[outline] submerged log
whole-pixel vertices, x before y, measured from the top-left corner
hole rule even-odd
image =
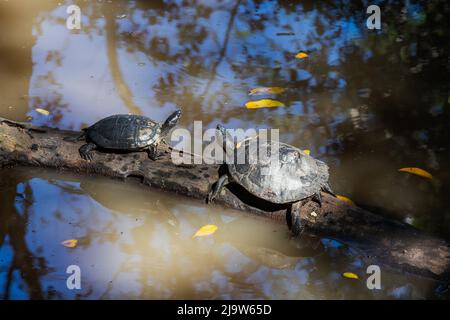
[[[150,160],[145,152],[125,153],[107,153],[96,150],[93,161],[85,161],[79,156],[78,149],[84,142],[69,142],[63,138],[78,136],[80,132],[61,130],[16,122],[0,118],[0,168],[19,165],[51,168],[106,176],[123,179],[137,177],[146,185],[204,201],[211,185],[217,180],[221,168],[217,165],[175,165],[171,160],[171,148],[167,145],[160,146],[161,158],[156,161]],[[323,202],[320,208],[313,200],[302,205],[301,214],[306,232],[333,239],[349,245],[358,252],[367,264],[375,264],[400,272],[413,274],[437,280],[444,283],[448,282],[450,271],[450,244],[443,240],[426,234],[406,224],[388,219],[337,199],[330,195],[322,193]],[[220,205],[273,219],[285,223],[290,210],[286,206],[267,203],[256,198],[237,185],[233,185],[224,190],[216,199],[214,205]]]

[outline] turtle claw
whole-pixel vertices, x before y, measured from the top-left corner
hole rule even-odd
[[[79,152],[81,158],[87,161],[91,161],[93,160],[93,156],[92,149],[93,151],[96,147],[96,145],[92,143],[88,143],[80,147]]]
[[[211,190],[208,194],[206,199],[206,203],[209,204],[213,202],[216,197],[217,194],[215,194],[214,190]]]
[[[222,175],[216,183],[212,185],[211,189],[208,194],[206,199],[207,203],[211,203],[216,197],[220,192],[225,185],[229,183],[228,176],[226,175]]]
[[[154,161],[158,160],[162,157],[159,155],[149,155],[149,158]]]
[[[83,159],[87,161],[92,161],[93,159],[93,155],[90,153],[86,153],[84,154],[80,154],[82,158]]]

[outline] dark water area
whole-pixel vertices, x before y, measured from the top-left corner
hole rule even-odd
[[[450,88],[449,23],[450,5],[445,1],[380,1],[382,30],[367,30],[367,1],[75,1],[82,13],[81,29],[73,32],[66,27],[68,1],[1,1],[0,7],[0,117],[76,131],[114,113],[142,114],[161,122],[178,107],[184,111],[179,126],[192,131],[194,121],[202,121],[204,130],[220,123],[227,127],[280,129],[280,140],[310,152],[330,166],[330,179],[335,192],[374,212],[405,222],[434,235],[450,239],[450,210],[446,201],[450,196]],[[18,168],[0,171],[0,297],[12,299],[43,298],[162,298],[413,299],[442,298],[434,293],[434,282],[383,270],[382,290],[368,290],[365,285],[366,267],[350,248],[331,239],[309,239],[300,249],[290,238],[286,227],[231,211],[206,206],[174,195],[144,190],[134,184],[93,177],[72,175],[37,169]],[[66,267],[71,264],[80,265],[83,275],[81,292],[66,289]],[[261,97],[280,100],[286,107],[247,110],[244,103]],[[191,240],[191,235],[201,226],[210,222],[220,226],[214,237]],[[249,96],[249,90],[259,87],[284,87],[286,91],[278,95]],[[397,171],[404,167],[417,167],[432,173],[432,180]],[[60,245],[61,240],[79,238],[78,247],[70,249]],[[361,280],[342,278],[342,272],[357,272]],[[307,52],[307,59],[295,59],[297,52]],[[48,116],[38,112],[37,108],[48,110]]]

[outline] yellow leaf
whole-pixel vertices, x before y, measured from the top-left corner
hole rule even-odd
[[[249,109],[253,109],[269,107],[282,107],[286,106],[282,103],[276,100],[268,99],[262,99],[260,100],[254,101],[250,101],[245,104],[245,106]]]
[[[343,277],[350,279],[357,279],[355,280],[359,279],[358,275],[354,273],[350,272],[345,272],[344,274],[343,272]]]
[[[304,153],[308,155],[310,155],[311,151],[308,149],[306,149],[302,151],[304,152]]]
[[[448,104],[450,104],[450,96],[448,96]]]
[[[47,116],[51,113],[50,112],[44,109],[38,108],[36,108],[35,111],[43,115]]]
[[[252,89],[249,91],[249,95],[253,95],[270,94],[280,94],[287,90],[286,89],[281,87],[259,87],[261,88],[256,88]]]
[[[309,57],[307,56],[309,55],[304,52],[299,52],[295,57],[299,59],[303,59]]]
[[[210,224],[202,226],[199,230],[198,228],[197,232],[193,235],[192,239],[193,238],[210,235],[217,231],[218,227],[218,226]]]
[[[69,248],[73,248],[77,246],[77,244],[78,240],[74,239],[68,239],[70,240],[66,240],[61,243],[64,246]]]
[[[356,205],[355,204],[352,200],[347,197],[340,195],[336,195],[336,196],[339,200],[347,202],[352,205]]]
[[[405,167],[407,168],[402,168],[397,171],[402,172],[404,172],[420,176],[421,177],[429,179],[432,179],[432,175],[428,172],[422,169],[413,167]]]

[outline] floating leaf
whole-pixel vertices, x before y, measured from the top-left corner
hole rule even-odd
[[[306,155],[310,155],[311,151],[309,149],[305,149],[304,151],[303,149],[303,153],[308,154]]]
[[[304,52],[299,52],[295,57],[299,59],[303,59],[309,57],[307,56],[309,55]]]
[[[38,108],[36,108],[35,111],[43,115],[47,116],[51,113],[50,112],[44,109]]]
[[[63,241],[61,244],[66,247],[71,248],[73,248],[77,246],[77,244],[78,240],[74,239],[70,239]]]
[[[249,109],[253,109],[271,107],[284,107],[285,105],[279,101],[270,99],[263,99],[255,101],[250,101],[245,104],[245,106]]]
[[[193,235],[192,239],[193,238],[210,235],[217,231],[218,227],[218,226],[210,224],[202,226],[199,230],[198,228],[197,232]]]
[[[355,204],[352,200],[347,197],[340,195],[336,195],[336,196],[339,200],[347,202],[352,205],[356,205]]]
[[[345,272],[344,274],[343,272],[343,277],[350,279],[353,279],[358,280],[359,278],[357,274],[350,272]]]
[[[432,179],[432,175],[428,172],[422,169],[413,167],[405,167],[407,168],[402,168],[397,171],[402,172],[404,172],[416,175],[424,178],[431,179]]]
[[[250,90],[249,93],[249,95],[253,95],[270,94],[280,94],[286,91],[286,89],[281,87],[258,87],[260,88],[255,88]]]

